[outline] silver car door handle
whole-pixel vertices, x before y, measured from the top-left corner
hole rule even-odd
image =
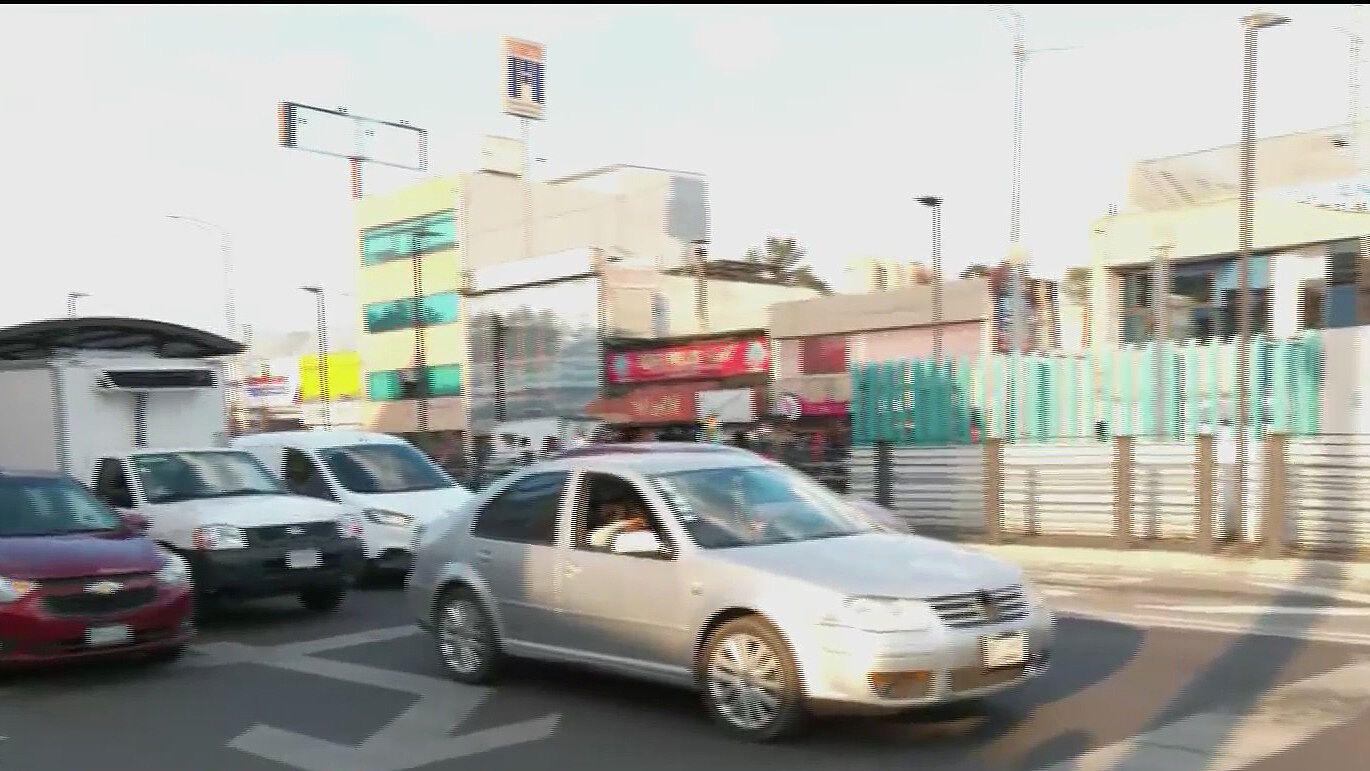
[[[492,553],[488,550],[480,550],[476,555],[478,559],[483,562],[487,562],[492,561],[493,557]]]

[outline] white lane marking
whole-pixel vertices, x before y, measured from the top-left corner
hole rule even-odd
[[[1048,571],[1034,574],[1038,581],[1046,583],[1071,585],[1092,586],[1104,588],[1143,584],[1153,579],[1148,576],[1135,576],[1112,574],[1087,573],[1068,571]]]
[[[561,718],[557,713],[456,736],[451,734],[491,693],[490,689],[465,686],[443,679],[315,657],[320,652],[403,638],[420,632],[417,627],[405,625],[273,646],[255,646],[232,642],[216,642],[195,646],[187,665],[197,667],[250,663],[314,675],[356,684],[405,692],[419,697],[417,701],[357,746],[343,745],[259,723],[228,742],[228,747],[305,771],[401,771],[551,737]]]
[[[1282,630],[1264,626],[1257,628],[1248,623],[1231,622],[1227,623],[1208,621],[1187,617],[1183,618],[1102,611],[1078,608],[1059,608],[1055,610],[1062,615],[1116,623],[1145,628],[1161,628],[1234,634],[1278,637],[1290,639],[1338,643],[1353,646],[1370,647],[1370,635],[1311,629]]]
[[[1325,731],[1349,723],[1370,707],[1370,661],[1360,661],[1273,689],[1244,714],[1202,713],[1188,716],[1125,740],[1095,749],[1073,759],[1055,764],[1041,771],[1170,771],[1174,769],[1207,769],[1211,771],[1233,771],[1292,748]]]
[[[1290,593],[1295,593],[1357,603],[1370,604],[1370,594],[1316,586],[1310,586],[1273,582],[1253,582],[1254,586]]]
[[[1136,607],[1145,610],[1205,614],[1262,616],[1277,615],[1353,616],[1360,617],[1370,616],[1370,607],[1356,608],[1302,606],[1236,605],[1207,605],[1199,604],[1191,605],[1143,604]]]

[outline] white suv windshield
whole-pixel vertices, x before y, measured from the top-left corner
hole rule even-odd
[[[131,463],[138,476],[148,502],[155,504],[197,499],[249,495],[284,494],[283,488],[254,457],[244,452],[214,451],[195,451],[139,455],[131,457]]]
[[[795,472],[772,466],[740,466],[689,471],[655,476],[651,480],[691,538],[702,548],[721,548],[789,542],[850,535],[872,531],[871,526],[848,506],[818,484]]]
[[[346,447],[320,449],[318,454],[340,484],[350,491],[364,494],[405,492],[456,487],[455,483],[423,454],[408,444],[366,444]]]

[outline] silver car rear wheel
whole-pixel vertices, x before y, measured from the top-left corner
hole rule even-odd
[[[496,673],[500,658],[500,653],[493,624],[478,598],[468,589],[462,587],[447,593],[439,603],[436,614],[435,625],[438,652],[446,668],[455,679],[469,683],[481,683],[489,681]]]
[[[769,624],[757,617],[746,617],[724,624],[711,635],[703,662],[702,672],[704,699],[716,721],[733,733],[749,740],[764,741],[776,738],[788,732],[798,724],[803,714],[798,675],[787,645]]]

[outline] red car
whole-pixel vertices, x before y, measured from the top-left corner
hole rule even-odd
[[[0,473],[0,665],[31,664],[110,656],[143,656],[173,658],[182,652],[194,634],[189,571],[183,559],[163,549],[143,533],[147,522],[133,515],[121,517],[76,482],[64,476],[39,473]]]

